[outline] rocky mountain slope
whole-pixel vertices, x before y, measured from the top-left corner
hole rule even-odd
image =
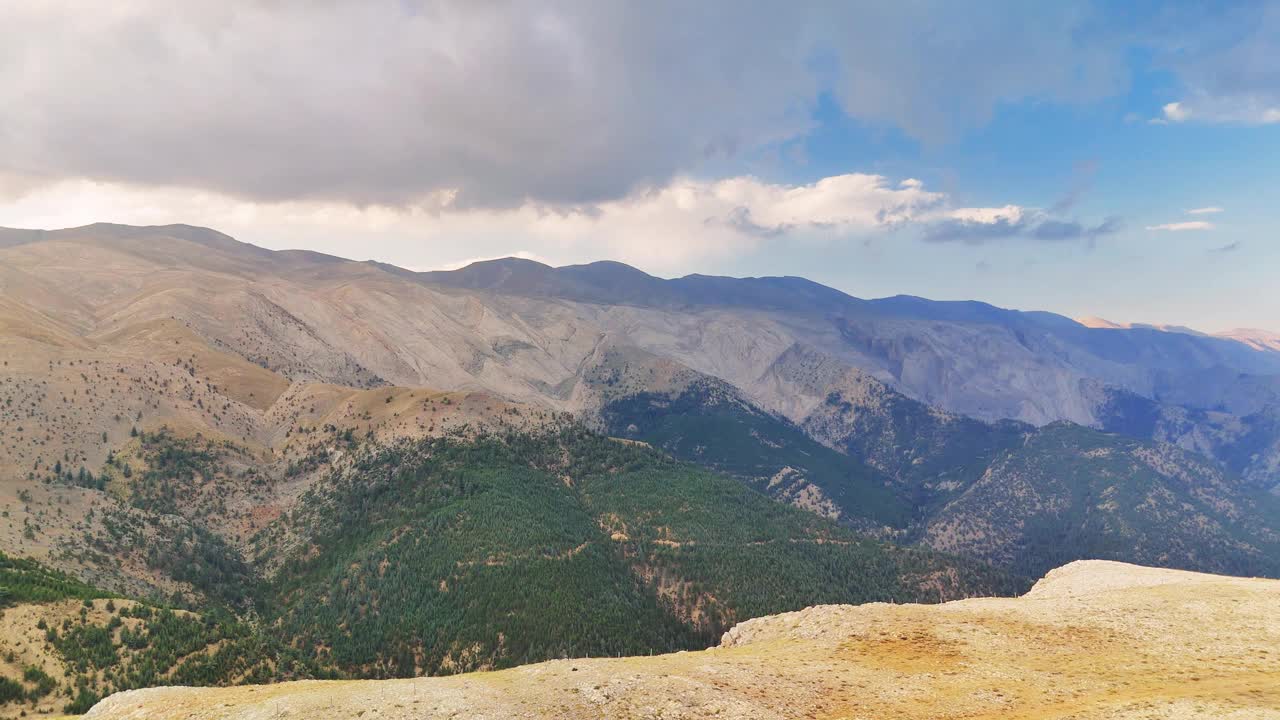
[[[494,673],[391,681],[286,683],[272,686],[216,689],[160,688],[122,693],[104,700],[87,716],[93,720],[315,717],[450,718],[738,718],[887,717],[938,720],[953,718],[1062,718],[1095,719],[1280,718],[1280,675],[1275,656],[1280,645],[1280,581],[1228,578],[1095,561],[1074,563],[1051,572],[1028,593],[1017,599],[973,599],[932,606],[904,605],[823,606],[743,623],[726,633],[718,647],[699,652],[637,658],[560,660]]]
[[[1280,356],[1233,340],[1141,329],[1094,329],[1057,315],[1003,310],[979,303],[943,303],[903,297],[867,301],[797,278],[738,279],[695,276],[665,281],[612,262],[556,269],[523,260],[490,261],[449,273],[418,273],[298,251],[272,252],[241,244],[214,231],[178,226],[147,228],[99,225],[33,235],[19,233],[5,250],[1,283],[13,307],[5,316],[16,332],[72,344],[103,345],[133,337],[144,323],[179,318],[209,343],[277,371],[292,380],[320,380],[352,385],[379,383],[487,390],[509,398],[544,401],[575,410],[577,377],[603,347],[641,348],[736,385],[761,406],[796,418],[820,399],[781,382],[769,369],[794,344],[815,348],[845,366],[857,367],[930,405],[986,420],[1013,418],[1038,424],[1064,419],[1090,425],[1095,420],[1090,385],[1099,383],[1152,397],[1190,374],[1221,368],[1248,375],[1280,374]]]
[[[1280,497],[1202,457],[1167,444],[1149,443],[1064,422],[1039,427],[1012,421],[991,423],[943,412],[906,397],[866,374],[824,363],[819,355],[792,350],[786,372],[827,389],[827,398],[798,425],[757,408],[727,385],[703,379],[663,392],[638,392],[609,401],[601,412],[610,434],[649,442],[678,457],[726,471],[778,499],[878,535],[980,559],[1032,578],[1055,566],[1080,558],[1120,559],[1204,571],[1275,576],[1280,572]]]
[[[698,276],[665,281],[612,262],[558,269],[520,260],[491,261],[448,273],[419,273],[299,251],[271,252],[202,228],[94,225],[70,230],[6,232],[0,251],[0,427],[0,496],[10,515],[0,520],[0,547],[81,573],[117,589],[185,591],[134,560],[123,565],[124,580],[97,575],[84,538],[102,537],[104,504],[125,493],[121,467],[142,462],[137,434],[169,430],[176,436],[233,447],[232,475],[259,470],[258,482],[229,482],[222,541],[247,549],[248,537],[288,509],[316,478],[316,430],[373,434],[381,441],[441,434],[465,426],[537,426],[564,410],[611,434],[653,442],[672,454],[736,476],[765,493],[852,526],[901,540],[924,539],[990,559],[1009,556],[951,540],[962,507],[968,516],[1000,509],[972,500],[950,507],[947,532],[928,525],[945,507],[1008,476],[988,469],[1080,462],[1099,470],[1097,448],[1128,458],[1128,474],[1111,475],[1117,488],[1151,471],[1166,497],[1182,499],[1176,478],[1193,476],[1216,489],[1212,504],[1180,504],[1179,524],[1199,533],[1142,558],[1218,571],[1247,567],[1239,557],[1265,555],[1272,521],[1248,510],[1255,493],[1276,486],[1279,460],[1280,355],[1230,340],[1146,329],[1092,329],[1053,314],[1005,311],[978,303],[935,303],[911,297],[866,301],[796,278],[733,279]],[[1028,443],[1034,425],[1063,418],[1189,449],[1221,462],[1228,475],[1177,453],[1095,437],[1071,446]],[[1123,506],[1125,534],[1148,527]],[[1080,534],[1093,525],[1074,519],[1053,532]],[[1009,536],[1007,524],[977,516],[972,521]],[[1053,446],[1056,457],[1026,458],[1027,449]],[[1028,539],[1014,534],[999,542],[1026,551]],[[1062,557],[1025,565],[1037,573]]]

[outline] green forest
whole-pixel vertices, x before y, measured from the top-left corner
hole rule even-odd
[[[304,499],[294,529],[319,551],[287,560],[272,587],[283,628],[303,646],[326,649],[316,658],[352,673],[382,676],[448,672],[513,665],[552,657],[639,654],[707,646],[736,621],[820,603],[937,600],[971,594],[1010,593],[1023,587],[1017,580],[973,562],[872,542],[821,518],[776,502],[734,480],[642,447],[571,428],[556,433],[494,436],[466,442],[439,438],[368,450],[324,490]],[[940,592],[922,581],[943,566],[958,568],[956,584]]]
[[[149,568],[188,585],[195,591],[133,601],[94,588],[28,560],[0,559],[0,598],[9,603],[82,601],[79,616],[40,627],[44,640],[69,670],[72,681],[56,688],[37,677],[0,686],[8,702],[28,702],[52,692],[65,696],[67,712],[81,712],[112,691],[166,684],[213,685],[304,678],[393,677],[497,668],[554,658],[645,654],[708,647],[736,621],[822,603],[878,601],[929,601],[1020,591],[1025,582],[972,561],[876,542],[818,516],[778,503],[731,476],[679,460],[642,444],[605,437],[570,422],[532,433],[514,432],[414,440],[385,445],[336,434],[350,459],[327,470],[292,511],[254,538],[265,552],[250,565],[209,524],[221,509],[193,496],[214,479],[232,479],[224,450],[162,432],[139,434],[140,461],[128,474],[108,469],[99,474],[124,505],[106,515],[107,536],[93,539],[93,552],[109,558],[113,547],[166,547],[141,556]]]
[[[680,459],[705,466],[748,482],[757,489],[769,492],[771,479],[785,468],[794,468],[843,509],[847,517],[879,526],[903,527],[912,519],[912,505],[891,490],[887,476],[853,456],[840,453],[813,440],[792,422],[746,403],[734,391],[709,381],[699,381],[673,397],[647,392],[634,393],[609,403],[601,412],[607,434],[645,441]]]

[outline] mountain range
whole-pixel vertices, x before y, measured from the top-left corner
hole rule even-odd
[[[1280,577],[1280,351],[1259,332],[1210,336],[1173,328],[1094,326],[1049,313],[903,296],[866,301],[800,278],[655,277],[613,261],[557,268],[522,259],[490,260],[449,272],[419,272],[303,251],[271,251],[191,226],[135,227],[102,224],[56,231],[0,230],[0,550],[15,561],[8,601],[22,606],[44,596],[88,600],[93,611],[40,620],[62,628],[0,665],[0,675],[16,678],[37,665],[75,701],[177,677],[203,684],[303,677],[381,677],[492,668],[568,655],[634,654],[708,646],[737,621],[821,603],[928,601],[1020,592],[1051,568],[1086,557],[1194,570]],[[200,612],[217,636],[190,627],[191,642],[157,660],[131,644],[120,627],[149,629],[164,612]],[[106,597],[147,607],[107,632]],[[224,635],[244,650],[239,664],[210,661]],[[30,707],[59,709],[42,695]],[[133,672],[145,660],[164,671]]]

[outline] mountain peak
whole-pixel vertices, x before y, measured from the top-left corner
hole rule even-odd
[[[506,257],[478,260],[450,272],[486,272],[494,268],[500,268],[513,271],[542,270],[553,270],[552,266],[535,260],[513,256]]]
[[[476,290],[492,290],[516,294],[551,295],[556,284],[554,277],[555,268],[537,261],[516,257],[505,257],[496,259],[476,261],[457,270],[433,271],[416,274],[419,279],[432,283]]]
[[[1127,329],[1125,325],[1096,316],[1084,316],[1072,318],[1079,324],[1092,329]]]
[[[1246,328],[1239,328],[1215,334],[1218,337],[1233,340],[1244,344],[1261,351],[1280,352],[1280,333],[1260,329]]]
[[[141,226],[103,222],[98,222],[81,226],[49,230],[37,229],[0,228],[0,248],[47,241],[91,241],[117,243],[122,242],[135,242],[140,239],[170,238],[184,241],[227,252],[251,252],[256,254],[271,253],[268,249],[240,241],[226,234],[211,228],[186,224],[176,224]]]
[[[626,274],[642,276],[651,278],[655,277],[635,267],[619,261],[609,260],[600,260],[587,263],[559,267],[558,269],[562,270],[579,269],[594,272],[605,272]]]
[[[1170,333],[1175,333],[1198,336],[1206,336],[1206,333],[1186,326],[1169,324],[1133,323],[1123,323],[1111,321],[1097,316],[1086,316],[1073,319],[1075,322],[1091,329],[1138,330],[1149,330]]]

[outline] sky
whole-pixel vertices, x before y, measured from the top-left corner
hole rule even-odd
[[[203,225],[268,248],[303,248],[423,270],[459,267],[474,260],[516,255],[558,265],[618,259],[665,278],[689,274],[806,276],[863,298],[905,294],[1219,331],[1243,326],[1280,330],[1280,241],[1280,1],[1230,3],[905,1],[888,3],[734,1],[370,2],[81,2],[0,0],[0,226],[54,228],[100,222]]]

